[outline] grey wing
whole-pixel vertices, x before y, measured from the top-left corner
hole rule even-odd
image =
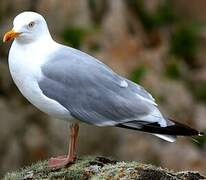
[[[86,54],[71,48],[64,47],[60,51],[53,54],[48,62],[44,65],[42,67],[43,78],[39,82],[39,86],[44,94],[48,97],[54,99],[70,111],[73,116],[82,121],[93,124],[100,125],[115,125],[122,122],[128,122],[131,120],[144,120],[144,117],[148,117],[148,122],[157,122],[160,120],[155,117],[149,117],[156,110],[155,103],[150,94],[146,92],[143,88],[128,80],[123,78],[115,73],[105,65],[94,58]]]

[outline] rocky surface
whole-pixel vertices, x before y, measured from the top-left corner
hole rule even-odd
[[[161,180],[159,179],[168,180],[195,180],[206,179],[206,177],[197,172],[189,171],[178,172],[174,172],[170,170],[161,168],[146,164],[142,164],[137,162],[121,162],[114,160],[109,159],[111,158],[99,157],[86,157],[84,158],[80,158],[73,164],[66,168],[58,169],[51,169],[47,167],[47,161],[41,162],[36,163],[31,166],[26,167],[16,172],[12,172],[7,174],[3,179],[6,180],[22,179],[26,180],[47,179],[54,179],[63,180],[67,179],[78,180],[84,180],[89,179],[94,180],[98,180],[102,179],[103,180],[107,179],[118,180],[127,180],[131,179],[142,180]]]

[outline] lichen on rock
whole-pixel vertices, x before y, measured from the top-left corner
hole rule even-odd
[[[175,173],[169,170],[160,168],[161,167],[156,167],[152,165],[144,164],[136,162],[121,162],[104,157],[86,157],[82,158],[78,158],[76,162],[70,166],[65,168],[59,169],[52,169],[47,166],[47,161],[39,162],[28,167],[26,167],[16,172],[12,172],[7,174],[4,178],[4,180],[11,180],[22,179],[26,180],[47,179],[55,179],[62,180],[60,179],[84,180],[88,179],[95,180],[105,180],[103,179],[122,180],[132,179],[139,180],[148,180],[150,179],[157,180],[161,179],[166,180],[193,180],[206,179],[205,177],[197,172],[188,171]]]

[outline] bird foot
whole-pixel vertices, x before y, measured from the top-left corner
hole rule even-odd
[[[76,158],[77,157],[68,157],[65,155],[61,155],[63,156],[59,156],[55,158],[50,158],[48,162],[48,166],[51,168],[55,168],[57,169],[62,168],[66,166],[68,166],[74,163],[74,162]]]

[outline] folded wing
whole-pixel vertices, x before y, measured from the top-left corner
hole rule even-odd
[[[166,122],[157,108],[153,98],[149,93],[144,90],[144,88],[116,74],[108,67],[94,58],[80,51],[70,48],[62,46],[63,47],[54,53],[48,58],[48,62],[42,66],[42,78],[39,82],[39,86],[44,94],[48,97],[54,99],[70,111],[72,115],[78,119],[87,123],[103,126],[108,125],[116,125],[124,122],[133,121],[145,121],[151,123],[157,122],[162,126],[166,126]]]

